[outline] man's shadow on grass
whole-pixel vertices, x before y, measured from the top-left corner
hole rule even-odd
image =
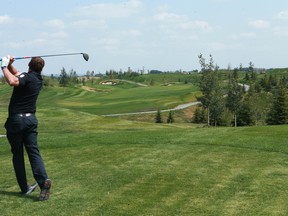
[[[21,192],[7,191],[0,190],[0,197],[3,196],[12,196],[21,198],[30,199],[34,201],[38,201],[38,197],[33,196],[29,195],[25,195],[20,193]]]

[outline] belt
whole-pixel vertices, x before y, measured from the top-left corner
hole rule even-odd
[[[16,114],[13,116],[24,117],[28,117],[34,115],[33,113],[23,113],[21,114]]]

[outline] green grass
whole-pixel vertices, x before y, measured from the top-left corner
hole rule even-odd
[[[11,161],[11,152],[6,138],[0,138],[0,201],[1,215],[110,215],[132,215],[220,215],[268,215],[288,215],[288,185],[288,147],[287,126],[246,127],[238,128],[202,128],[190,123],[160,124],[132,121],[96,115],[82,104],[90,103],[108,109],[108,99],[115,100],[122,95],[122,100],[133,101],[129,88],[122,91],[103,87],[109,93],[97,92],[85,92],[80,89],[52,89],[43,91],[39,99],[37,116],[39,121],[39,145],[49,175],[53,182],[51,198],[45,202],[37,202],[39,188],[29,197],[20,196]],[[6,87],[0,86],[1,93],[0,98],[0,126],[5,122],[7,106],[11,92]],[[152,97],[155,90],[155,99],[162,95],[160,102],[167,101],[167,105],[176,101],[186,100],[186,94],[182,94],[183,99],[168,95],[159,87],[152,90],[147,89],[147,94]],[[32,182],[33,178],[27,162],[28,181]],[[110,109],[116,112],[119,106],[115,103]],[[179,92],[187,90],[183,87],[178,87]],[[0,133],[4,134],[4,129],[0,127]],[[125,111],[129,111],[129,107],[125,107]],[[139,94],[143,94],[134,89]]]
[[[48,202],[36,202],[39,190],[29,197],[22,197],[17,194],[18,190],[11,164],[11,155],[7,141],[1,137],[0,164],[1,169],[0,188],[0,198],[1,215],[286,215],[288,211],[286,203],[288,199],[287,194],[288,167],[287,126],[269,127],[234,128],[197,128],[189,124],[164,125],[125,121],[112,118],[104,118],[87,114],[82,114],[63,109],[49,113],[45,110],[39,110],[38,118],[40,122],[39,137],[40,148],[46,164],[48,173],[53,181],[53,188],[51,198]],[[32,181],[32,173],[28,172],[28,179]]]
[[[80,88],[53,88],[43,89],[39,101],[40,106],[49,106],[65,108],[99,115],[117,113],[138,112],[143,111],[156,110],[159,108],[164,109],[173,108],[180,104],[195,101],[195,96],[197,93],[197,87],[190,85],[179,85],[165,86],[145,87],[123,88],[116,86],[109,86],[111,87],[97,85],[92,92],[87,91]]]

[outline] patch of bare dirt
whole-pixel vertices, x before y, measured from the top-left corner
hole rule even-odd
[[[186,116],[190,119],[192,119],[193,116],[196,108],[198,107],[196,106],[191,106],[189,107],[184,110],[183,111],[185,115]]]

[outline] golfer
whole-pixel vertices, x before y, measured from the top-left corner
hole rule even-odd
[[[45,64],[44,60],[39,57],[32,58],[28,65],[29,68],[27,73],[20,73],[14,68],[13,63],[15,58],[8,55],[2,58],[1,68],[5,78],[9,85],[14,87],[10,102],[8,111],[9,115],[5,124],[7,137],[11,146],[11,150],[13,154],[13,165],[18,183],[22,194],[29,195],[36,189],[38,184],[41,190],[39,200],[43,201],[48,199],[50,194],[51,182],[47,175],[45,168],[44,163],[38,148],[37,137],[37,130],[38,122],[35,115],[36,111],[36,104],[37,98],[42,87],[42,79],[41,72]],[[28,155],[34,177],[37,183],[29,185],[27,181],[24,159],[24,146]]]

